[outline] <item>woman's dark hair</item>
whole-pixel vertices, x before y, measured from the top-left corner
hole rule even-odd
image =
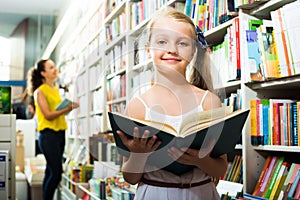
[[[45,71],[45,62],[49,60],[47,59],[43,59],[39,61],[38,60],[37,67],[34,67],[30,68],[27,74],[27,91],[29,95],[33,95],[34,91],[41,85],[42,85],[44,81],[44,77],[41,74],[42,71]]]

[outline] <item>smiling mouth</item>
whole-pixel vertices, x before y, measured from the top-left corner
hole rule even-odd
[[[178,62],[182,60],[175,58],[162,58],[162,60],[171,61],[177,61]]]

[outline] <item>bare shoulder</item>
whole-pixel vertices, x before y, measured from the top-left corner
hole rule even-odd
[[[145,107],[143,103],[142,104],[141,100],[136,97],[132,98],[128,103],[126,109],[126,114],[127,116],[139,119],[144,119],[145,117]]]
[[[45,96],[43,92],[43,91],[38,88],[34,91],[34,97],[36,101],[38,98],[44,98]]]
[[[203,104],[203,109],[206,110],[214,108],[221,107],[221,101],[219,97],[215,94],[209,91],[208,92],[208,93],[205,98]]]
[[[195,87],[195,89],[196,93],[200,100],[201,102],[203,99],[203,103],[202,105],[204,110],[206,110],[214,108],[219,107],[221,106],[221,102],[218,96],[215,94],[209,91],[205,90]],[[205,96],[206,91],[207,93]]]

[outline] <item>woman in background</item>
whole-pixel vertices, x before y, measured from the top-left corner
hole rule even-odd
[[[38,61],[36,68],[31,68],[29,72],[28,83],[28,92],[33,94],[35,103],[37,119],[37,129],[40,133],[39,138],[39,146],[45,157],[47,163],[43,183],[43,200],[52,200],[56,189],[60,182],[63,170],[62,169],[62,163],[65,144],[65,131],[67,127],[65,116],[66,113],[79,106],[78,103],[74,102],[61,110],[54,110],[62,101],[58,88],[55,84],[55,82],[58,77],[58,70],[53,61],[48,59]]]

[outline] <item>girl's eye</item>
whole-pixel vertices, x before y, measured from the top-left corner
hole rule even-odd
[[[166,44],[166,41],[162,40],[158,40],[157,43],[157,44],[161,45]]]
[[[185,42],[178,42],[178,45],[181,46],[187,46],[189,45]]]

